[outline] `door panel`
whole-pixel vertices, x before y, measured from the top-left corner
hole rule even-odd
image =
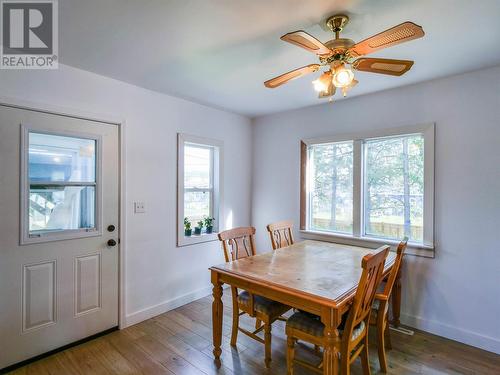
[[[0,320],[0,369],[100,332],[118,325],[118,257],[119,245],[108,247],[106,242],[112,238],[118,243],[118,229],[111,234],[105,229],[111,224],[118,228],[119,208],[119,140],[118,126],[114,125],[4,106],[0,105]],[[58,135],[99,139],[100,145],[97,149],[96,172],[100,177],[96,179],[97,227],[91,236],[76,238],[64,235],[59,240],[19,245],[22,234],[20,207],[23,174],[27,175],[27,171],[21,168],[21,139],[24,127],[35,133],[49,133]],[[50,228],[74,228],[84,214],[76,214],[69,202],[81,203],[89,195],[73,187],[64,192],[58,181],[51,189],[52,196],[44,186],[36,196],[25,194],[24,206],[33,216],[36,210],[46,213]],[[58,156],[40,147],[39,151],[46,158],[52,155],[54,163],[66,163]],[[68,173],[81,173],[78,165]],[[62,199],[56,211],[56,199]],[[76,153],[81,155],[87,151],[80,149]],[[38,215],[37,220],[43,220],[44,215]],[[74,222],[65,223],[66,218]]]
[[[101,264],[100,253],[75,258],[75,265],[75,315],[78,315],[92,311],[101,307]]]
[[[55,314],[56,301],[55,297],[56,293],[55,261],[48,262],[24,266],[23,289],[23,331],[25,332],[29,330],[42,327],[54,323],[56,319]]]

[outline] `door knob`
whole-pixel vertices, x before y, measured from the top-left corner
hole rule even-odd
[[[107,241],[107,245],[110,247],[112,247],[116,246],[117,243],[116,242],[114,239],[110,239]]]

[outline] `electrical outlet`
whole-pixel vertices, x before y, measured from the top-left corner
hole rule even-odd
[[[145,203],[143,202],[134,202],[134,213],[145,213]]]

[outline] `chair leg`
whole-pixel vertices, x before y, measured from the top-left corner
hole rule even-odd
[[[368,334],[366,334],[364,341],[364,346],[360,354],[362,365],[363,371],[363,375],[371,375],[369,362],[368,343]]]
[[[386,320],[385,329],[385,333],[384,331],[385,337],[386,347],[388,350],[392,350],[392,347],[391,338],[389,324],[388,320]]]
[[[271,332],[272,326],[270,322],[266,321],[265,323],[264,321],[264,331],[265,351],[265,363],[266,367],[270,367],[271,357],[271,347],[272,349],[271,342]]]
[[[233,314],[232,325],[231,342],[231,346],[236,346],[237,338],[238,334],[239,320],[239,309],[238,307],[233,305]]]
[[[287,338],[287,375],[293,375],[294,360],[295,348],[294,350],[295,342],[296,341],[293,337],[289,336]]]
[[[387,362],[385,350],[385,337],[387,329],[386,328],[386,323],[380,323],[380,320],[378,325],[377,323],[377,337],[378,355],[380,366],[382,372],[385,373],[387,372]]]

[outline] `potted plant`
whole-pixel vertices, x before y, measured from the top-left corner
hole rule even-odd
[[[203,227],[204,222],[201,220],[197,222],[198,226],[196,227],[195,228],[195,233],[193,234],[197,235],[200,235]]]
[[[216,220],[212,217],[205,217],[204,222],[206,229],[206,233],[209,234],[213,232],[213,221]]]
[[[191,226],[191,222],[189,221],[187,217],[185,217],[184,220],[184,224],[185,236],[191,236],[192,232]]]

